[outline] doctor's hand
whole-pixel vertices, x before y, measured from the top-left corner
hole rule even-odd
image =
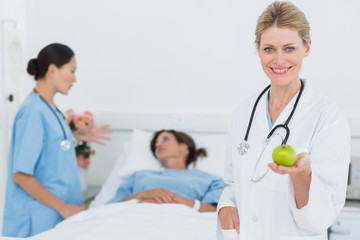
[[[135,195],[134,198],[141,200],[139,202],[161,203],[175,203],[175,193],[167,190],[163,188],[159,188],[155,189],[145,190]]]
[[[103,145],[106,143],[100,140],[111,140],[111,138],[109,137],[104,136],[104,134],[108,134],[113,132],[109,129],[110,125],[103,125],[96,127],[95,128],[93,125],[89,125],[85,127],[78,130],[74,132],[74,136],[77,142],[82,141],[90,142],[94,142]]]
[[[84,210],[84,208],[76,205],[66,204],[65,204],[60,208],[59,212],[61,216],[65,219],[72,216],[73,215]]]
[[[294,166],[290,167],[281,166],[276,164],[277,163],[269,163],[268,166],[271,170],[277,173],[282,174],[299,175],[311,173],[310,161],[309,156],[307,153],[303,152],[298,154],[297,153],[297,158],[295,163]]]
[[[240,223],[237,208],[233,207],[224,207],[219,210],[218,215],[221,225],[222,229],[226,230],[227,229],[236,229],[237,233],[240,233]]]
[[[310,160],[309,156],[306,152],[297,154],[297,159],[295,165],[291,167],[286,167],[278,165],[274,163],[267,164],[274,172],[281,174],[290,174],[291,180],[294,190],[294,195],[297,208],[300,209],[307,205],[309,200],[309,196],[311,179],[312,169],[311,171]]]

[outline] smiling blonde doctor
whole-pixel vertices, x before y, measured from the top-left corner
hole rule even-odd
[[[246,100],[234,110],[230,124],[226,172],[226,185],[218,205],[218,214],[219,224],[218,239],[265,240],[327,240],[327,228],[332,224],[345,202],[348,168],[350,156],[350,132],[346,120],[338,113],[337,108],[322,95],[314,92],[308,80],[300,79],[300,75],[303,59],[309,55],[311,45],[309,24],[304,14],[290,2],[274,2],[259,16],[256,28],[256,44],[263,70],[270,80],[270,85],[260,94]],[[275,147],[284,143],[293,146],[297,152],[297,159],[295,165],[291,167],[277,166],[272,159],[272,152]]]

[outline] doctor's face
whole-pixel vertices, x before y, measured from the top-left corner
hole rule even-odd
[[[162,165],[166,167],[169,165],[169,161],[181,161],[180,165],[181,164],[184,164],[186,159],[187,153],[187,149],[188,149],[186,144],[178,142],[173,134],[165,131],[160,134],[159,135],[156,140],[155,151],[156,158],[159,160]]]
[[[55,67],[54,74],[54,80],[55,88],[56,92],[59,92],[66,95],[73,85],[74,82],[76,82],[76,78],[75,74],[76,68],[76,61],[75,56],[73,56],[70,61],[59,68]]]
[[[308,46],[304,46],[303,40],[299,37],[298,31],[286,28],[280,28],[273,26],[264,31],[261,37],[259,48],[259,55],[262,67],[265,73],[270,79],[272,84],[282,85],[286,85],[294,81],[299,81],[299,75],[302,65],[303,59],[309,55],[311,42],[310,40]]]

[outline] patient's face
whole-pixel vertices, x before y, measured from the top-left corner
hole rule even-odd
[[[187,151],[187,147],[186,145],[182,143],[178,143],[175,137],[172,133],[166,132],[162,132],[157,138],[156,143],[156,147],[155,154],[157,158],[160,162],[162,166],[169,168],[179,168],[173,166],[180,166],[185,165]]]

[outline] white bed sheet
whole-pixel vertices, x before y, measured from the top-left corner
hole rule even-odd
[[[216,229],[217,225],[216,212],[200,213],[185,205],[177,204],[164,204],[138,203],[134,200],[126,202],[110,204],[98,207],[82,212],[71,217],[58,224],[55,228],[32,237],[31,239],[44,240],[70,239],[73,240],[85,239],[89,240],[94,239],[105,239],[109,240],[113,239],[140,240],[153,240],[170,239],[175,240],[179,239],[196,240],[204,239],[209,240],[216,239]]]

